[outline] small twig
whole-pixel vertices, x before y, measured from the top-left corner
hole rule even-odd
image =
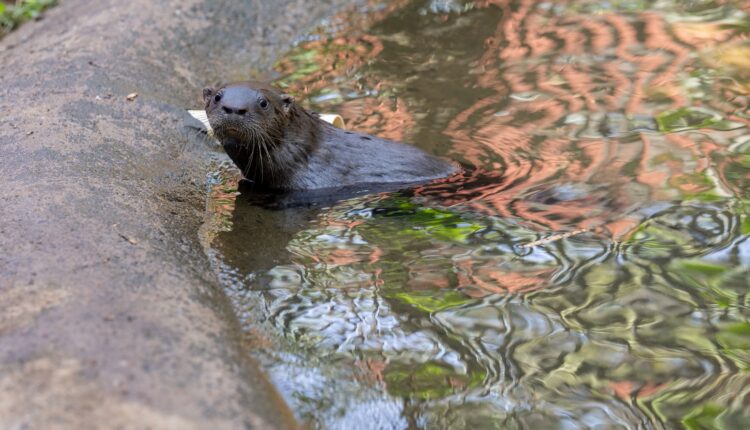
[[[128,242],[133,245],[137,245],[138,241],[137,240],[126,235],[121,232],[118,228],[118,224],[113,224],[112,226],[116,233],[122,238]]]

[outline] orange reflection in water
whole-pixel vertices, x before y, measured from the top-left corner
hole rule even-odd
[[[367,15],[342,14],[338,22],[346,23],[357,17],[352,25],[341,24],[333,35],[304,43],[300,51],[315,54],[313,71],[295,77],[299,64],[287,58],[276,66],[293,93],[313,97],[335,90],[339,92],[335,109],[347,120],[348,127],[397,140],[409,140],[413,128],[436,127],[451,140],[447,155],[471,167],[465,173],[414,189],[414,194],[437,199],[444,206],[460,205],[486,215],[518,219],[536,229],[553,233],[591,231],[609,236],[616,241],[626,240],[643,219],[635,211],[648,202],[681,199],[718,189],[739,195],[720,170],[714,174],[716,154],[726,149],[726,138],[704,129],[685,133],[660,133],[656,120],[660,113],[691,106],[712,108],[728,120],[748,123],[738,112],[742,99],[733,104],[694,99],[685,86],[685,78],[702,67],[701,53],[725,43],[741,40],[742,36],[717,24],[665,19],[663,14],[653,11],[627,13],[579,11],[572,6],[588,2],[547,3],[530,0],[511,2],[497,0],[473,3],[475,9],[499,8],[502,12],[489,36],[476,41],[482,48],[475,61],[462,65],[467,89],[483,89],[483,97],[450,100],[455,106],[433,106],[410,96],[411,80],[428,79],[419,74],[370,72],[372,63],[403,61],[403,68],[425,69],[403,53],[392,59],[387,50],[396,40],[401,49],[417,49],[422,41],[405,34],[379,34],[374,28],[412,3],[398,0]],[[504,291],[523,292],[539,288],[551,274],[547,269],[525,273],[485,267],[473,267],[470,260],[455,268],[461,287],[481,289],[476,294]],[[437,276],[412,272],[412,288],[440,284]],[[425,126],[419,119],[433,110],[445,110],[456,107],[455,113]],[[332,264],[347,264],[365,256],[329,255]],[[734,90],[725,84],[713,83],[712,89],[721,94]],[[455,14],[443,13],[439,22],[448,24],[458,21]],[[448,72],[451,65],[437,63],[433,66]],[[444,89],[436,83],[432,90],[438,94]],[[359,92],[357,97],[346,96],[346,91]],[[378,255],[367,257],[377,262]]]
[[[539,2],[525,0],[512,10],[507,2],[493,2],[505,11],[494,36],[485,41],[486,52],[478,62],[476,84],[496,94],[479,100],[455,116],[443,132],[453,140],[453,156],[486,169],[496,170],[497,163],[489,162],[501,155],[505,163],[495,183],[484,185],[465,196],[449,195],[448,200],[455,203],[464,196],[468,205],[481,212],[507,217],[515,216],[551,230],[576,230],[601,226],[620,240],[641,220],[627,216],[627,210],[637,204],[629,193],[635,181],[650,191],[650,200],[675,198],[674,188],[689,195],[709,190],[713,185],[684,179],[702,175],[709,168],[711,153],[722,148],[704,136],[672,134],[655,136],[639,133],[635,139],[625,140],[616,135],[569,136],[571,113],[577,113],[588,122],[596,122],[609,113],[653,118],[658,112],[690,105],[683,86],[684,75],[695,70],[695,57],[690,55],[698,50],[685,45],[700,42],[703,49],[707,40],[691,38],[688,31],[677,32],[684,40],[675,40],[670,32],[681,28],[680,22],[670,26],[661,15],[646,12],[629,17],[609,13],[601,15],[539,14]],[[599,199],[584,198],[541,206],[525,198],[533,189],[552,182],[606,184],[609,195],[605,206]],[[673,153],[685,154],[675,162],[653,162],[655,158]],[[723,30],[712,42],[725,41],[730,36]],[[649,94],[659,93],[660,103],[649,100]],[[727,118],[747,122],[728,111]],[[639,38],[636,25],[642,26],[643,36]],[[531,96],[521,98],[513,96],[530,92]],[[492,113],[502,105],[502,115]],[[651,140],[658,140],[658,147],[654,147]],[[633,173],[625,170],[635,165]]]

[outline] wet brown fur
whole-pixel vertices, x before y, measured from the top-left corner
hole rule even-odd
[[[222,86],[217,89],[208,88],[204,90],[205,108],[215,135],[246,178],[264,188],[287,190],[305,190],[351,186],[362,184],[403,183],[419,183],[445,176],[456,171],[455,166],[410,146],[376,137],[338,129],[297,105],[291,97],[262,82],[240,82]]]

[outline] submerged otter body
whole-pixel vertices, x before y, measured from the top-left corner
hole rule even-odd
[[[458,170],[455,165],[404,144],[364,134],[338,129],[297,105],[291,97],[268,85],[256,82],[244,82],[225,85],[217,89],[206,88],[203,92],[208,118],[215,135],[245,178],[264,188],[291,191],[317,190],[331,188],[349,188],[393,184],[393,189],[399,186],[423,183],[450,175]]]

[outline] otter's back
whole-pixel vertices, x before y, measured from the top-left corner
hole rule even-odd
[[[296,174],[293,181],[295,188],[308,189],[342,187],[360,184],[385,183],[422,183],[450,175],[457,170],[456,166],[436,157],[427,154],[416,148],[400,143],[351,131],[346,131],[323,124],[320,143],[311,155],[305,168]]]

